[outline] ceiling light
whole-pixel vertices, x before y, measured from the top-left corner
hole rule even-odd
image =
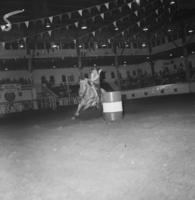
[[[189,32],[187,33],[193,33],[193,30],[191,29],[187,31]]]
[[[144,43],[142,43],[142,47],[146,47],[146,44]]]
[[[123,61],[123,66],[127,66],[127,61]]]
[[[166,31],[170,32],[173,30],[169,29]]]
[[[87,29],[87,27],[88,26],[84,25],[80,28],[83,30]]]
[[[175,1],[170,1],[170,5],[174,5],[175,3]]]
[[[24,45],[22,44],[19,45],[20,48],[24,48]]]
[[[58,46],[56,44],[52,44],[52,48],[57,48]]]
[[[46,26],[46,28],[50,28],[51,27],[50,23],[47,23]]]
[[[148,29],[149,28],[145,27],[144,26],[143,31],[147,32],[145,31],[148,31]]]
[[[168,55],[171,57],[174,55],[171,53]]]

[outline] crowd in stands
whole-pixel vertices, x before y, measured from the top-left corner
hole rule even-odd
[[[127,79],[123,79],[121,82],[121,89],[123,90],[132,89],[136,89],[145,87],[149,87],[157,85],[161,85],[177,83],[184,82],[186,81],[186,77],[184,69],[182,65],[181,65],[178,67],[174,66],[174,70],[171,71],[168,67],[163,68],[163,70],[158,71],[160,72],[155,72],[154,75],[147,73],[147,71],[143,72],[141,71],[136,74],[136,76],[133,76],[129,75]]]
[[[138,70],[136,74],[132,75],[128,74],[128,77],[125,79],[121,79],[120,86],[121,84],[121,90],[128,90],[141,88],[154,86],[158,85],[162,85],[187,82],[186,81],[186,75],[184,67],[181,63],[179,66],[174,66],[172,70],[171,70],[167,67],[165,67],[161,70],[157,72],[154,73],[154,75],[151,74],[146,71]],[[65,97],[69,95],[73,95],[74,96],[78,95],[78,93],[79,85],[71,85],[67,86],[65,83],[61,83],[61,85],[60,86],[56,86],[52,79],[50,81],[46,81],[45,84],[48,88],[52,90],[57,96],[61,97]],[[103,88],[107,91],[111,91],[115,89],[108,83],[104,78],[102,81],[101,79],[101,88]],[[195,69],[193,72],[192,68],[193,69],[192,67],[190,72],[191,76],[191,80],[194,81],[195,79]],[[116,83],[117,85],[117,80]]]
[[[2,78],[1,80],[0,78],[0,84],[16,84],[27,85],[31,85],[32,83],[31,79],[29,78],[21,78],[17,79],[13,78],[15,79],[6,78]]]
[[[186,82],[186,75],[184,67],[182,63],[178,66],[174,65],[172,69],[171,69],[167,67],[162,68],[162,70],[158,71],[157,71],[152,75],[153,74],[146,72],[148,71],[137,70],[137,73],[131,74],[129,73],[126,79],[121,78],[120,87],[121,85],[121,90],[128,90],[141,88],[154,86],[157,85],[162,85],[178,83]],[[55,80],[53,76],[51,76],[48,82],[45,77],[42,77],[42,85],[46,86],[48,88],[52,91],[59,97],[66,97],[70,95],[74,96],[78,95],[78,93],[79,85],[68,85],[64,82],[57,86],[55,83]],[[7,78],[3,78],[1,79],[0,80],[0,84],[15,84],[28,85],[32,84],[32,82],[30,78],[21,78],[15,79]],[[105,89],[107,91],[111,91],[115,89],[109,84],[104,78],[101,82],[101,87]],[[191,67],[190,68],[190,73],[191,81],[195,81],[195,69]]]
[[[141,72],[141,71],[136,74],[136,76],[130,76],[129,74],[128,78],[124,79],[121,80],[121,89],[123,90],[136,89],[145,87],[149,87],[157,85],[161,85],[177,83],[185,82],[186,80],[185,72],[182,65],[178,68],[176,68],[172,71],[170,71],[167,67],[160,71],[155,73],[154,76],[153,76],[145,71],[146,72]],[[47,87],[51,90],[59,97],[66,97],[69,95],[75,96],[79,94],[78,93],[79,85],[70,85],[68,86],[62,82],[60,86],[56,86],[52,81],[49,82],[47,82]],[[101,88],[103,88],[107,91],[112,91],[113,89],[106,80],[102,80],[101,83]]]
[[[62,83],[58,86],[54,85],[47,85],[48,88],[59,97],[61,98],[66,97],[70,96],[68,95],[74,96],[78,96],[79,85],[67,85]]]

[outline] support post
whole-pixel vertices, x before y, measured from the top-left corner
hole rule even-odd
[[[83,75],[82,72],[83,74],[82,69],[82,62],[81,51],[79,47],[79,41],[77,38],[76,42],[76,46],[77,58],[77,62],[78,68],[80,72],[81,77]]]
[[[117,77],[117,84],[119,88],[120,91],[121,89],[121,78],[119,68],[118,57],[117,46],[115,40],[114,43],[113,47],[114,57],[114,63],[116,71]]]
[[[28,42],[30,41],[26,40],[26,52],[27,60],[28,70],[31,76],[31,80],[32,86],[34,82],[33,79],[33,66],[32,62],[33,60],[33,56],[31,50],[29,46],[29,43]]]
[[[189,84],[191,82],[190,71],[189,63],[188,58],[189,54],[188,56],[187,44],[188,42],[186,36],[186,27],[183,21],[181,22],[182,34],[182,47],[184,59],[185,73],[186,71],[185,77],[186,75],[186,80]]]
[[[150,40],[148,40],[148,45],[149,55],[149,59],[151,70],[152,76],[154,79],[155,75],[155,72],[154,63],[152,59],[152,46]]]

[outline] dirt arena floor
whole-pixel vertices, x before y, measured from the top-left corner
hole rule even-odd
[[[105,122],[99,113],[94,110],[90,110],[82,114],[81,119],[74,121],[70,120],[74,107],[68,107],[55,112],[50,111],[18,114],[0,119],[0,200],[195,200],[195,95],[179,95],[175,96],[160,97],[137,100],[125,102],[124,106],[125,114],[124,119],[118,122],[110,123]]]

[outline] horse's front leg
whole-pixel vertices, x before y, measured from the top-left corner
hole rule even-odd
[[[82,109],[83,105],[80,103],[79,103],[76,111],[72,118],[73,120],[77,118],[78,116],[79,118],[80,110]]]

